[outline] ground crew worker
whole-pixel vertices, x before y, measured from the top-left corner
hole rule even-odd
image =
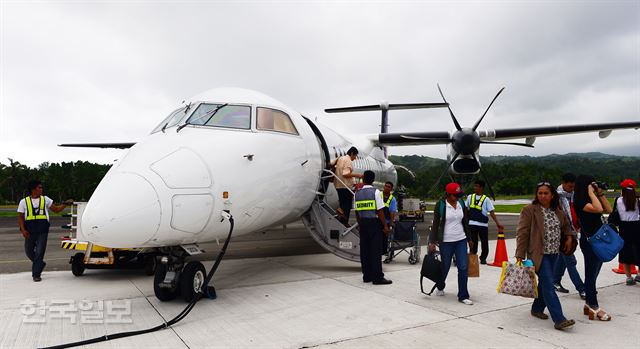
[[[372,186],[375,178],[374,172],[368,170],[364,172],[363,178],[365,186],[355,193],[355,202],[356,218],[358,222],[360,237],[360,257],[364,283],[371,282],[376,285],[392,284],[391,280],[385,279],[382,270],[382,262],[380,257],[382,253],[382,235],[388,234],[388,228],[384,214],[383,209],[385,205],[380,191]]]
[[[382,195],[385,206],[383,210],[385,217],[387,225],[392,230],[395,226],[395,218],[397,211],[397,201],[392,192],[393,188],[393,183],[388,181],[384,186]],[[383,234],[383,254],[387,254],[389,241],[388,240],[388,234],[386,235]]]
[[[46,249],[49,227],[49,218],[48,209],[57,213],[62,211],[68,204],[64,203],[59,206],[54,204],[52,199],[43,195],[43,186],[41,182],[37,180],[32,180],[28,184],[30,195],[22,199],[19,203],[17,211],[20,231],[25,239],[25,252],[27,256],[32,262],[32,273],[33,281],[37,282],[41,281],[41,274],[46,264],[43,259]]]
[[[466,204],[469,209],[470,218],[469,219],[469,224],[471,232],[471,238],[474,243],[469,253],[477,254],[479,238],[481,242],[481,254],[479,258],[481,264],[486,264],[486,259],[489,253],[488,240],[488,216],[490,215],[496,224],[499,233],[503,232],[504,227],[499,222],[494,212],[494,207],[492,202],[483,192],[485,183],[478,179],[474,184],[474,194],[467,196]]]

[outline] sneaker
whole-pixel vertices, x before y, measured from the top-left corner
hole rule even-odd
[[[581,291],[580,290],[579,295],[582,300],[586,300],[586,293],[585,291]]]
[[[635,285],[636,283],[636,282],[633,277],[628,277],[626,280],[626,285]]]
[[[564,293],[569,293],[569,290],[565,289],[560,283],[554,283],[554,287],[557,292]]]
[[[458,301],[466,305],[473,305],[473,302],[469,299],[465,299]]]
[[[445,294],[444,290],[437,290],[436,292],[436,296],[444,296]]]

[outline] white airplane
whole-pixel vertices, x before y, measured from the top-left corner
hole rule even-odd
[[[381,134],[345,137],[309,119],[278,101],[255,91],[225,88],[211,90],[196,96],[168,116],[143,140],[137,143],[64,144],[60,146],[130,148],[109,170],[89,200],[81,219],[81,229],[92,243],[111,248],[143,248],[156,254],[160,263],[154,279],[155,294],[161,301],[171,300],[181,293],[185,300],[191,301],[212,276],[206,277],[204,266],[200,262],[187,260],[190,255],[199,251],[197,244],[231,237],[229,217],[233,217],[233,236],[241,235],[296,221],[302,218],[313,237],[324,247],[340,257],[359,261],[358,233],[356,228],[347,229],[335,219],[333,208],[338,206],[337,193],[326,179],[331,176],[329,164],[355,145],[361,154],[354,163],[354,172],[375,171],[377,183],[396,182],[397,176],[394,166],[385,156],[384,147],[388,145],[445,144],[450,145],[450,167],[457,173],[476,173],[480,168],[477,155],[480,143],[492,143],[496,140],[525,138],[530,146],[535,137],[580,132],[599,131],[601,136],[607,136],[613,129],[640,128],[640,121],[635,122],[476,131],[481,118],[473,128],[462,128],[451,112],[456,128],[455,132],[386,133],[386,115],[388,110],[422,108],[448,107],[448,103],[391,104],[331,109],[326,112],[382,110],[383,120]]]

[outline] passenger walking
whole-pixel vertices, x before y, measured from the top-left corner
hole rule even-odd
[[[375,173],[367,169],[363,176],[365,185],[355,193],[355,207],[360,235],[360,257],[364,283],[372,282],[376,285],[392,284],[391,280],[385,279],[382,270],[382,263],[381,259],[382,251],[382,236],[388,234],[388,228],[384,214],[383,209],[385,205],[380,191],[372,186],[375,179]]]
[[[561,281],[566,269],[570,278],[581,298],[586,299],[585,285],[576,267],[577,261],[574,254],[568,255],[560,254],[556,261],[553,270],[553,279],[554,287],[557,292],[566,293],[570,291],[562,286]],[[565,173],[562,177],[562,183],[558,186],[557,190],[560,202],[560,207],[564,212],[569,220],[571,228],[578,237],[580,229],[573,202],[573,195],[575,187],[576,176],[572,173]]]
[[[54,212],[61,212],[67,205],[64,203],[59,206],[54,204],[52,199],[43,195],[43,183],[37,180],[33,180],[28,183],[28,189],[31,195],[22,199],[19,203],[17,210],[20,231],[25,240],[24,246],[26,255],[32,262],[32,275],[33,281],[37,282],[41,281],[41,274],[46,264],[44,260],[50,224],[49,223],[49,209]]]
[[[459,184],[451,181],[445,188],[446,196],[438,201],[434,208],[434,217],[433,222],[429,236],[429,252],[435,251],[438,245],[442,259],[443,272],[440,281],[436,283],[437,290],[436,295],[440,296],[444,296],[445,283],[451,264],[454,254],[457,262],[458,276],[458,301],[468,305],[473,305],[467,288],[468,278],[468,273],[467,242],[472,249],[474,247],[470,237],[470,230],[468,224],[468,211],[462,198],[463,192]]]
[[[516,255],[517,262],[521,263],[525,257],[533,260],[535,269],[538,276],[538,297],[533,302],[531,309],[531,315],[541,319],[549,319],[548,315],[544,313],[545,306],[548,310],[554,323],[554,328],[560,330],[574,325],[575,321],[564,316],[560,302],[553,285],[552,272],[560,251],[570,251],[575,237],[565,213],[560,209],[558,194],[549,182],[542,182],[537,184],[535,197],[532,203],[524,207],[521,212],[517,230],[516,242],[517,246]],[[561,246],[561,242],[566,235],[571,235],[565,241],[565,246]]]
[[[621,184],[621,197],[616,199],[614,209],[619,216],[619,232],[624,241],[624,245],[622,249],[619,253],[619,261],[623,266],[624,271],[627,278],[626,285],[633,285],[637,282],[640,282],[640,273],[635,276],[635,281],[631,274],[631,265],[640,265],[640,202],[635,192],[636,186],[636,182],[630,179],[625,179]]]
[[[604,309],[600,308],[597,297],[596,281],[603,263],[594,253],[588,238],[594,235],[602,225],[602,213],[611,213],[612,209],[610,204],[606,198],[602,188],[598,186],[593,176],[585,175],[579,175],[576,180],[574,199],[574,205],[581,229],[580,240],[580,247],[584,256],[585,272],[585,279],[586,303],[583,308],[583,312],[592,320],[596,318],[602,321],[608,321],[612,319],[611,317]]]
[[[490,215],[497,227],[499,234],[503,232],[504,228],[500,223],[495,215],[493,203],[483,192],[484,190],[485,182],[477,179],[474,184],[474,194],[469,195],[466,200],[466,205],[469,209],[469,225],[471,233],[471,239],[473,242],[473,246],[471,249],[471,254],[477,254],[479,240],[480,240],[482,249],[479,258],[481,264],[486,264],[486,259],[489,253],[488,238],[488,216]]]
[[[353,173],[353,166],[352,162],[357,158],[358,152],[357,148],[351,147],[347,152],[347,154],[338,158],[335,163],[336,169],[335,173],[336,177],[334,183],[339,199],[339,207],[342,212],[341,220],[343,224],[348,225],[351,209],[353,205],[353,191],[355,183],[353,178],[362,178],[364,175],[357,173]]]

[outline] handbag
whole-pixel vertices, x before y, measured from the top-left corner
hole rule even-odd
[[[609,224],[603,224],[593,236],[587,237],[587,241],[591,244],[592,249],[594,253],[600,261],[605,262],[611,261],[620,251],[624,245],[624,240],[619,235],[614,226]]]
[[[436,288],[435,283],[434,285],[429,293],[425,293],[423,287],[423,283],[424,277],[436,283],[439,281],[442,275],[442,264],[440,252],[436,251],[426,254],[423,260],[423,265],[422,263],[420,282],[421,292],[430,296]]]
[[[477,254],[468,254],[468,277],[480,277],[479,259]]]
[[[502,272],[497,290],[500,294],[501,293],[529,298],[537,298],[538,294],[535,270],[535,267],[524,266],[522,263],[513,263],[504,261],[502,268]]]

